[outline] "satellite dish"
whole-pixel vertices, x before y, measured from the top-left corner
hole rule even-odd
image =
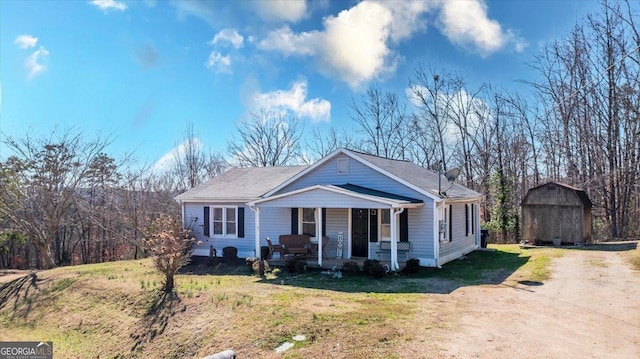
[[[457,178],[460,174],[460,169],[458,168],[454,168],[445,172],[445,176],[450,183],[453,183]]]

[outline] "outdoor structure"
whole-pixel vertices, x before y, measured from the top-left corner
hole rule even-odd
[[[551,182],[529,189],[522,202],[522,239],[532,243],[539,243],[552,242],[556,245],[565,244],[587,243],[591,242],[592,228],[592,221],[591,212],[592,204],[585,191],[566,184],[555,182]]]
[[[447,182],[446,178],[407,161],[389,159],[340,148],[310,166],[251,168],[234,168],[176,197],[181,206],[184,225],[193,229],[199,243],[194,250],[194,255],[208,256],[213,247],[219,254],[222,247],[231,246],[238,248],[238,256],[258,256],[269,237],[274,246],[281,235],[306,234],[315,248],[323,248],[326,256],[316,254],[318,265],[322,266],[323,257],[346,259],[356,258],[389,260],[392,271],[399,269],[398,252],[402,252],[401,258],[419,258],[421,266],[439,266],[478,248],[480,239],[479,206],[482,195],[461,185]],[[329,240],[327,246],[323,246],[323,237]]]

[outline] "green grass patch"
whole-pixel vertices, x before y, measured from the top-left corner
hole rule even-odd
[[[629,262],[634,270],[639,270],[640,272],[640,249],[636,249],[636,250],[629,252],[628,259]]]

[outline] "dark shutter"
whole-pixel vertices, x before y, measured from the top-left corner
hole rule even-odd
[[[474,234],[475,234],[475,204],[471,204],[471,233]]]
[[[291,208],[291,234],[298,234],[298,208]]]
[[[467,204],[465,204],[465,236],[468,236],[469,234],[469,213],[469,205]]]
[[[244,217],[245,211],[244,207],[240,207],[236,210],[238,211],[237,215],[238,225],[238,237],[240,238],[244,238],[245,234],[244,233]]]
[[[370,242],[377,242],[378,240],[378,221],[377,219],[379,210],[373,209],[374,210],[370,210],[370,226],[369,233],[370,237],[369,238]]]
[[[326,208],[322,208],[322,236],[326,236],[326,232],[327,214],[327,210]]]
[[[210,207],[205,205],[204,209],[203,220],[203,231],[204,236],[209,237],[210,235]]]
[[[407,242],[409,241],[408,230],[408,209],[404,208],[406,209],[401,213],[399,217],[400,223],[400,241],[403,242]]]
[[[450,205],[449,208],[449,219],[448,223],[449,241],[451,242],[453,237],[452,235],[452,231],[453,225],[452,227],[453,219],[452,211],[453,205]]]

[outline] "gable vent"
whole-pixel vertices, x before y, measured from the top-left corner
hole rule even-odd
[[[340,158],[338,159],[337,160],[337,174],[348,174],[349,172],[349,159],[347,158]]]

